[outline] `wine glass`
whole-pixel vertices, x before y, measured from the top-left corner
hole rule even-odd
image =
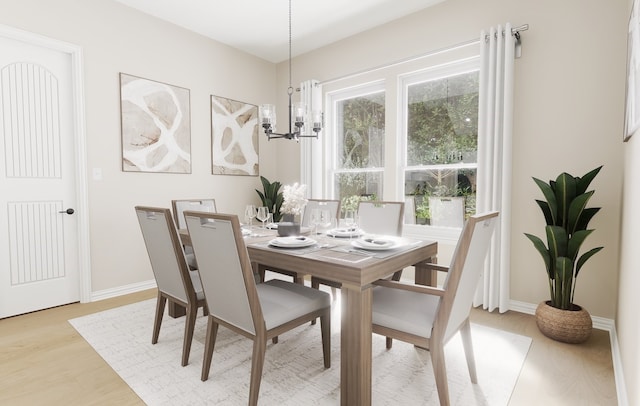
[[[325,232],[330,229],[333,223],[334,223],[334,219],[329,210],[321,210],[320,213],[320,219],[319,224]]]
[[[309,219],[309,224],[312,228],[314,230],[314,234],[318,235],[317,234],[317,227],[321,220],[321,216],[320,211],[319,209],[312,209],[311,212]]]
[[[250,204],[246,206],[245,211],[245,221],[249,221],[249,228],[253,227],[252,226],[252,221],[256,216],[256,209],[254,205]]]
[[[344,223],[348,231],[352,231],[351,230],[355,224],[355,211],[353,210],[346,210],[345,212],[344,219]]]
[[[259,207],[257,213],[257,219],[261,221],[262,223],[262,227],[264,230],[265,226],[265,222],[268,218],[269,212],[267,207],[263,206],[261,207]]]

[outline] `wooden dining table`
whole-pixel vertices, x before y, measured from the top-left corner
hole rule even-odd
[[[340,368],[341,405],[348,406],[371,405],[372,398],[372,283],[377,280],[389,277],[397,271],[410,266],[415,266],[415,283],[435,286],[436,276],[424,265],[435,262],[437,251],[437,242],[398,237],[396,249],[369,251],[354,247],[349,238],[333,238],[326,236],[308,236],[318,242],[312,246],[297,248],[278,248],[269,244],[270,240],[276,237],[275,232],[261,229],[251,236],[245,237],[246,246],[255,273],[257,274],[259,265],[304,273],[341,283],[341,356]],[[187,230],[179,230],[185,244],[189,243]]]

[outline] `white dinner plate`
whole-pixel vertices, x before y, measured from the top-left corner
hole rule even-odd
[[[376,236],[365,236],[351,242],[351,245],[357,248],[368,250],[386,250],[394,248],[400,245],[397,240],[388,237]]]
[[[286,237],[279,237],[269,241],[269,245],[282,248],[298,248],[307,247],[316,244],[316,240],[307,237],[301,236],[288,236]]]
[[[358,237],[362,235],[363,231],[359,229],[355,228],[337,228],[326,231],[327,236],[342,238],[349,238]]]

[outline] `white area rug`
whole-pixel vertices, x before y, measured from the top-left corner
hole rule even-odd
[[[151,344],[155,299],[145,301],[70,320],[71,324],[140,397],[147,405],[244,405],[248,399],[252,341],[221,327],[218,334],[209,380],[203,383],[200,379],[207,319],[198,316],[189,362],[185,368],[180,366],[184,319],[173,319],[165,315],[157,345]],[[325,370],[323,366],[319,323],[314,326],[304,325],[280,337],[279,344],[268,343],[259,401],[263,405],[338,405],[340,396],[340,327],[339,302],[334,304],[332,327],[332,368]],[[459,334],[446,345],[445,352],[451,404],[460,406],[481,405],[495,406],[507,405],[531,342],[530,338],[472,324],[472,332],[479,384],[475,385],[470,382]],[[384,337],[373,335],[373,405],[439,405],[429,352],[395,340],[391,351],[386,350]]]

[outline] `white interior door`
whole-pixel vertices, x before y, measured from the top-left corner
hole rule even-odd
[[[76,153],[74,149],[74,122],[72,64],[71,54],[0,36],[0,138],[0,154],[3,162],[0,167],[0,247],[4,254],[0,256],[0,318],[78,301],[80,297],[77,214],[70,214],[76,207]]]

